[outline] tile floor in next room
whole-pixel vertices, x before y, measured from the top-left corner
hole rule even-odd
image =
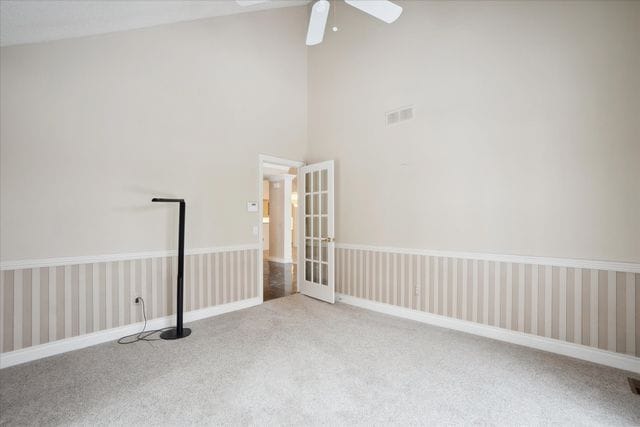
[[[291,295],[298,292],[296,275],[297,269],[295,263],[279,263],[267,260],[266,254],[263,260],[263,291],[264,301],[268,301],[273,299]]]

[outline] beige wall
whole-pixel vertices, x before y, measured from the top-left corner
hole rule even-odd
[[[305,34],[307,10],[299,7],[238,15],[65,41],[2,48],[0,52],[1,130],[0,138],[2,261],[12,260],[162,250],[176,247],[177,208],[150,204],[152,196],[181,196],[187,200],[187,248],[197,248],[258,242],[251,229],[258,223],[259,213],[247,213],[246,202],[257,200],[258,153],[302,160],[305,151],[307,87]]]
[[[269,184],[269,232],[268,236],[269,242],[269,257],[282,258],[283,256],[283,237],[284,217],[283,213],[284,203],[284,189],[282,186],[282,180],[275,183],[270,181]],[[274,187],[274,183],[278,185],[278,188]]]
[[[269,251],[269,223],[264,223],[263,221],[262,228],[262,247],[263,251]],[[269,200],[269,180],[263,180],[263,200]]]
[[[269,244],[268,248],[269,252],[269,259],[280,262],[285,261],[291,262],[292,228],[291,220],[292,212],[291,194],[292,186],[292,177],[279,177],[269,182]]]
[[[328,33],[322,44],[309,49],[309,161],[336,159],[336,238],[341,243],[640,262],[640,48],[640,2],[402,2],[404,13],[394,25],[382,24],[339,2],[337,6],[339,33]],[[385,127],[384,112],[405,105],[415,105],[416,119],[393,127]]]
[[[295,256],[295,249],[298,245],[298,211],[297,202],[295,205],[292,198],[291,216],[292,228],[292,245],[293,247],[292,252],[292,256]],[[296,175],[293,179],[292,184],[292,193],[295,193],[297,198],[298,191],[297,186],[297,168],[291,168],[289,173]]]
[[[175,246],[176,209],[149,204],[152,195],[181,196],[187,199],[187,247],[204,247],[255,242],[256,214],[246,213],[246,201],[256,199],[257,153],[266,153],[294,159],[337,159],[337,241],[392,246],[631,261],[640,261],[640,16],[638,2],[402,2],[405,12],[394,25],[383,24],[337,2],[339,33],[329,32],[323,44],[307,49],[303,43],[307,18],[306,8],[286,8],[78,39],[0,49],[1,258],[8,260],[159,250]],[[416,119],[387,129],[383,112],[409,103],[416,107]]]

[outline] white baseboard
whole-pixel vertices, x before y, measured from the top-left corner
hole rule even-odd
[[[289,264],[294,262],[293,261],[291,258],[281,258],[273,257],[269,256],[267,259],[269,260],[267,261],[273,262],[285,264]]]
[[[546,351],[624,370],[640,374],[640,358],[628,355],[612,352],[577,344],[500,328],[492,326],[433,314],[406,308],[359,298],[343,294],[336,294],[336,301],[382,313],[416,321],[498,340]]]
[[[59,354],[106,342],[113,341],[125,336],[140,332],[143,326],[143,322],[137,323],[82,335],[0,354],[0,369]],[[190,322],[262,304],[258,297],[205,308],[184,313],[184,322]],[[147,329],[149,330],[165,328],[175,324],[175,315],[152,319],[147,322]]]

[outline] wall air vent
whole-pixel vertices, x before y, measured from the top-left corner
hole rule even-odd
[[[414,109],[412,105],[407,107],[403,107],[395,110],[389,111],[386,114],[386,125],[389,126],[397,124],[414,118]]]
[[[399,122],[400,116],[398,111],[395,111],[387,113],[386,117],[387,119],[387,125],[391,125],[396,124]]]

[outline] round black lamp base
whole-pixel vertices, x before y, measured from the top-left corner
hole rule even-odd
[[[160,338],[164,340],[172,340],[179,339],[187,337],[191,334],[191,329],[189,328],[183,328],[183,332],[182,335],[178,336],[177,333],[177,328],[173,328],[165,331],[160,334]]]

